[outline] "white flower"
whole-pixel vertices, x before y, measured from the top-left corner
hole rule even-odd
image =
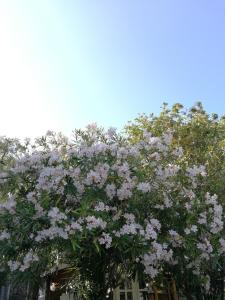
[[[169,233],[171,237],[172,245],[175,247],[180,247],[178,246],[182,245],[182,239],[180,235],[181,234],[179,234],[174,230],[169,230]]]
[[[64,239],[68,239],[68,234],[63,228],[53,225],[47,229],[44,229],[40,231],[37,231],[37,236],[36,234],[35,240],[36,242],[40,242],[49,238],[51,240],[57,237],[60,237]]]
[[[142,182],[137,185],[137,189],[143,192],[143,193],[147,193],[151,191],[151,187],[149,183],[147,182]]]
[[[132,223],[135,221],[135,215],[131,213],[125,213],[123,216],[126,218],[127,222]]]
[[[23,260],[23,264],[20,265],[20,271],[22,271],[22,272],[29,268],[33,262],[39,261],[39,259],[37,255],[31,250],[32,251],[30,251],[24,256]]]
[[[10,269],[12,272],[18,269],[19,269],[20,265],[21,264],[17,261],[10,261],[12,260],[8,261],[8,265]]]
[[[105,229],[107,224],[107,223],[100,218],[96,218],[95,216],[90,216],[86,217],[87,224],[87,228],[90,230],[94,229],[100,227],[98,228]]]
[[[104,211],[108,212],[110,209],[110,207],[109,206],[104,204],[103,202],[99,202],[95,207],[94,210],[97,211]]]
[[[199,166],[194,165],[193,167],[188,167],[187,170],[187,175],[191,178],[193,178],[199,175],[203,176],[203,177],[207,176],[207,174],[205,166],[201,165]]]
[[[206,212],[202,212],[204,213],[200,213],[199,217],[197,222],[200,224],[206,224],[207,223],[207,219]]]
[[[177,156],[178,157],[184,156],[183,155],[183,151],[182,147],[180,147],[176,148],[174,151],[173,149],[173,153],[172,151],[173,155]]]
[[[106,249],[110,248],[111,246],[112,241],[112,237],[107,233],[103,232],[101,237],[98,239],[100,244],[101,244],[105,245]]]
[[[65,214],[61,212],[60,211],[57,207],[54,207],[50,209],[48,213],[48,217],[50,218],[52,223],[55,224],[57,222],[62,222],[62,221],[67,219],[67,218]]]
[[[186,235],[187,233],[187,235],[191,233],[191,230],[189,228],[185,228],[184,231]]]
[[[0,211],[2,210],[6,210],[10,212],[12,214],[16,213],[15,212],[16,202],[14,195],[13,195],[10,193],[9,192],[8,198],[6,202],[2,204],[0,204]]]
[[[132,182],[123,182],[121,186],[117,191],[117,195],[119,199],[119,200],[123,200],[131,198],[133,194],[132,190],[134,185],[133,184]]]
[[[220,249],[220,253],[225,253],[225,240],[222,238],[220,238],[219,241],[221,248]]]
[[[190,230],[195,233],[199,230],[198,229],[196,225],[192,225],[190,229]]]
[[[1,232],[0,233],[0,241],[7,239],[7,240],[10,239],[10,234],[5,230]]]
[[[197,243],[197,248],[203,252],[203,254],[209,254],[213,252],[213,249],[211,244],[209,240],[205,238],[203,241],[204,242],[201,242]]]
[[[215,194],[211,196],[209,192],[207,192],[205,196],[206,200],[206,204],[209,204],[216,205],[217,203],[218,196]]]
[[[113,198],[116,194],[116,186],[113,184],[109,184],[107,185],[106,186],[105,191],[107,195],[109,198],[109,199],[113,199]]]

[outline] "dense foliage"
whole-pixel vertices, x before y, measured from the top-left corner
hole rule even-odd
[[[177,104],[170,110],[166,105],[159,117],[143,115],[128,125],[123,135],[117,134],[113,128],[105,131],[93,124],[83,131],[76,130],[71,141],[61,135],[48,132],[46,136],[36,140],[33,144],[28,141],[22,145],[17,140],[17,147],[8,148],[7,161],[0,176],[1,192],[0,219],[0,263],[2,272],[15,280],[22,280],[40,283],[42,278],[52,273],[61,265],[69,266],[74,275],[68,278],[68,287],[83,287],[83,297],[90,299],[103,299],[109,290],[117,286],[124,277],[142,273],[153,282],[159,282],[166,279],[175,278],[180,292],[187,295],[191,300],[192,294],[200,299],[213,299],[222,293],[223,287],[225,247],[224,205],[225,169],[225,123],[223,118],[207,115],[199,104],[188,112],[182,112],[182,106]],[[2,139],[2,150],[6,140]]]

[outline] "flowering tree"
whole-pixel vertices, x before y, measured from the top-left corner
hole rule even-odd
[[[184,165],[201,165],[204,169],[204,180],[202,180],[196,185],[194,173],[191,171],[193,178],[183,190],[186,196],[181,203],[181,207],[175,212],[183,222],[177,224],[174,235],[181,245],[172,251],[177,254],[178,263],[173,270],[170,267],[170,271],[175,279],[180,289],[190,300],[193,294],[197,299],[202,299],[204,292],[202,289],[202,284],[204,280],[210,293],[209,299],[212,299],[212,293],[217,300],[218,295],[223,295],[224,285],[224,223],[224,209],[225,157],[224,153],[225,147],[225,121],[224,117],[218,118],[217,114],[208,115],[204,110],[201,103],[197,103],[194,107],[189,110],[183,110],[182,104],[175,104],[171,109],[165,104],[161,113],[159,116],[149,115],[151,116],[142,115],[126,127],[131,142],[135,143],[142,139],[144,130],[149,131],[158,136],[169,129],[173,132],[173,148],[182,149],[182,161]],[[199,263],[205,255],[205,269],[199,268]],[[198,250],[204,248],[208,254],[200,255]],[[205,278],[202,282],[202,274]],[[202,244],[203,238],[206,241]],[[179,198],[178,194],[175,198]]]
[[[168,113],[161,116],[161,121],[142,119],[128,128],[129,134],[124,137],[119,135],[112,129],[105,131],[93,125],[88,127],[86,131],[75,131],[73,141],[51,133],[36,142],[35,146],[27,145],[26,151],[1,175],[1,184],[5,187],[0,208],[0,259],[1,269],[15,279],[35,282],[39,285],[42,277],[51,274],[61,265],[68,266],[74,275],[68,278],[67,286],[79,281],[85,289],[83,295],[90,299],[103,299],[110,290],[119,284],[125,275],[132,276],[143,273],[151,280],[156,282],[166,277],[175,278],[181,291],[185,293],[188,288],[186,281],[189,277],[195,278],[195,283],[200,289],[200,293],[205,295],[215,293],[216,288],[210,284],[210,279],[221,270],[225,252],[224,227],[224,211],[222,185],[224,178],[224,147],[218,143],[223,139],[212,133],[214,124],[221,125],[207,120],[216,149],[216,160],[211,158],[214,154],[200,144],[201,152],[196,145],[194,153],[188,152],[189,144],[183,143],[183,133],[185,126],[192,128],[192,134],[200,132],[199,125],[196,130],[191,122],[183,123],[177,110],[176,119]],[[198,136],[193,136],[194,142],[199,143]],[[218,184],[214,176],[219,176]],[[168,120],[172,125],[168,126]]]

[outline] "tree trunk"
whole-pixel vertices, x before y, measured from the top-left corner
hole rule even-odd
[[[157,288],[154,286],[153,287],[153,288],[155,300],[159,300]]]
[[[172,283],[172,287],[171,285],[172,293],[173,300],[178,300],[178,294],[177,293],[175,280],[173,278]]]
[[[170,285],[168,283],[167,290],[168,296],[168,300],[172,300],[171,293]]]

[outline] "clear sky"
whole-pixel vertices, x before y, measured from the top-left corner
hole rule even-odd
[[[129,120],[134,118],[140,113],[159,112],[162,102],[174,103],[179,102],[191,107],[196,101],[202,101],[208,112],[225,113],[225,0],[87,0],[0,0],[0,135],[23,136],[34,136],[42,134],[48,129],[70,133],[74,127],[83,127],[89,123],[96,122],[100,125],[120,128]]]

